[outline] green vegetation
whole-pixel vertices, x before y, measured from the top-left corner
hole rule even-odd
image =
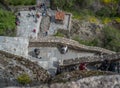
[[[101,2],[103,2],[105,4],[112,4],[110,3],[115,4],[119,2],[119,0],[101,0]]]
[[[14,36],[15,34],[15,26],[16,28],[15,21],[15,15],[11,12],[0,9],[0,36],[6,36],[4,35],[9,36]]]
[[[37,0],[6,0],[4,1],[10,5],[15,5],[13,6],[22,5],[35,5],[36,1]]]
[[[104,27],[102,33],[104,37],[104,40],[102,37],[89,40],[89,42],[86,38],[86,40],[82,40],[79,36],[80,35],[76,35],[76,36],[72,38],[80,43],[91,46],[97,46],[105,48],[116,51],[120,51],[120,33],[119,29],[115,29],[115,28],[119,28],[120,18],[120,12],[118,11],[120,2],[120,0],[96,0],[98,1],[94,0],[60,0],[62,1],[57,0],[53,0],[52,5],[52,6],[57,7],[68,12],[71,12],[73,14],[73,18],[80,20],[89,21],[91,23],[99,24],[100,22],[106,27]],[[116,22],[119,24],[115,24],[118,25],[114,28],[115,25],[110,25],[108,24],[110,23],[114,23]],[[58,33],[57,32],[56,36],[62,36],[63,38],[63,34],[60,33],[62,32]],[[98,3],[97,5],[98,2],[100,6],[97,7]],[[107,26],[104,25],[109,25]],[[65,38],[65,35],[64,36]]]
[[[120,51],[120,31],[114,28],[109,26],[105,26],[103,29],[103,33],[104,39],[100,40],[99,38],[96,38],[92,40],[86,41],[88,40],[81,40],[79,36],[76,36],[72,39],[76,41],[77,41],[81,44],[87,45],[90,46],[98,46],[111,50],[118,52]],[[102,42],[101,46],[100,43],[100,42]]]
[[[55,35],[54,33],[54,36],[63,37],[64,37],[64,34],[59,32],[58,31]]]
[[[105,26],[103,30],[104,32],[104,37],[105,35],[104,39],[103,43],[104,43],[103,47],[114,51],[120,51],[120,31],[112,27],[106,26]]]
[[[76,36],[72,39],[76,41],[77,41],[81,44],[87,45],[90,46],[97,46],[99,42],[99,40],[97,38],[89,41],[85,40],[81,40],[79,36]]]
[[[95,0],[60,0],[62,1],[56,0],[52,0],[52,6],[53,8],[57,8],[57,7],[66,11],[70,12],[75,16],[73,17],[77,19],[86,18],[86,16],[91,15],[89,16],[93,15],[91,16],[107,17],[118,17],[120,16],[117,12],[118,10],[118,6],[119,0],[98,0],[97,3],[99,3],[103,5],[103,7],[98,10],[94,12],[93,13],[93,8],[95,9],[93,6],[92,8],[93,3],[97,1]]]
[[[28,76],[30,75],[25,74],[21,74],[23,75],[18,76],[17,80],[19,83],[24,85],[30,83],[31,81],[30,77]]]

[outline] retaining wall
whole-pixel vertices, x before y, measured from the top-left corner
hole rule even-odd
[[[97,62],[101,62],[106,59],[109,60],[115,61],[120,60],[120,53],[116,53],[116,54],[107,55],[99,56],[94,57],[96,56],[88,57],[75,58],[67,60],[62,60],[64,61],[60,63],[61,66],[65,66],[77,64],[84,62],[90,63],[95,62],[93,63]]]
[[[76,41],[69,39],[61,37],[43,37],[45,38],[40,38],[35,40],[31,40],[29,44],[29,47],[33,47],[48,46],[57,46],[58,44],[67,45],[68,45],[68,47],[79,51],[94,52],[102,53],[107,54],[111,54],[115,53],[115,52],[102,48],[98,47],[88,46],[80,44]]]

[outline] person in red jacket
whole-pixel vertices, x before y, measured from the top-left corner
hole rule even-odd
[[[36,33],[36,29],[33,29],[33,32]]]
[[[79,70],[87,70],[86,63],[80,63],[79,68]]]

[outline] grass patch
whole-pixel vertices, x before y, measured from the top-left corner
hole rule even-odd
[[[15,21],[15,15],[11,12],[0,9],[0,36],[11,36],[15,35],[15,26],[16,28]]]
[[[16,6],[19,5],[35,5],[36,4],[36,0],[5,0],[7,4],[8,3],[10,5]]]

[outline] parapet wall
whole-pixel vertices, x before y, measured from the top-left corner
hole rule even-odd
[[[15,12],[20,11],[29,11],[29,8],[34,7],[36,8],[36,5],[31,5],[27,6],[10,6],[11,9],[13,9],[11,10]]]
[[[120,60],[120,53],[116,53],[116,54],[107,55],[99,56],[94,57],[96,56],[88,57],[75,58],[67,60],[63,60],[63,62],[59,64],[62,66],[65,66],[77,64],[84,62],[90,63],[95,62],[100,62],[106,59],[109,60],[115,61]]]
[[[68,45],[68,47],[79,51],[94,52],[96,52],[106,54],[114,54],[115,52],[105,49],[98,47],[88,46],[80,44],[76,41],[69,39],[61,37],[46,37],[44,38],[40,38],[35,40],[31,40],[29,46],[29,47],[33,47],[48,46],[55,46],[59,44],[66,45]]]

